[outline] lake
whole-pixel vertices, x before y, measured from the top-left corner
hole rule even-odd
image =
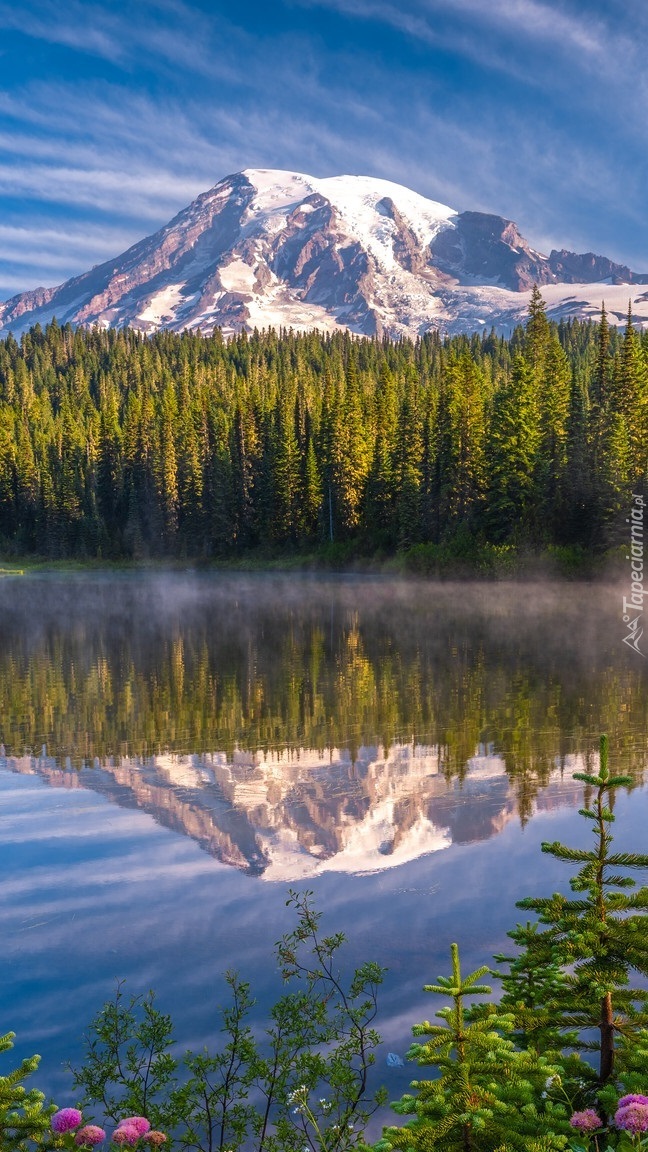
[[[348,966],[371,958],[388,967],[378,1022],[385,1041],[379,1071],[393,1098],[404,1090],[414,1070],[387,1067],[386,1052],[406,1053],[411,1026],[440,1007],[420,989],[449,967],[449,944],[458,940],[466,968],[489,962],[518,918],[515,900],[567,888],[572,869],[539,852],[543,839],[586,844],[591,833],[576,811],[584,797],[573,772],[596,766],[599,732],[610,734],[611,766],[632,776],[634,789],[617,797],[617,837],[627,850],[646,851],[648,716],[648,675],[644,658],[624,645],[620,588],[578,584],[427,584],[387,578],[208,574],[93,573],[4,578],[0,583],[0,790],[2,794],[0,1001],[2,1029],[17,1032],[17,1055],[42,1054],[37,1083],[62,1106],[73,1102],[65,1060],[80,1061],[82,1032],[121,979],[132,994],[155,988],[160,1008],[173,1013],[180,1047],[200,1046],[217,1032],[225,969],[236,968],[253,984],[260,1020],[280,985],[272,945],[293,922],[285,904],[289,888],[313,890],[327,929],[346,932]]]

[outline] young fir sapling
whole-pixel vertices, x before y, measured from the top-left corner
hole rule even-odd
[[[583,865],[569,883],[576,896],[572,900],[561,894],[541,898],[529,897],[519,902],[518,907],[536,912],[545,931],[527,935],[523,964],[529,971],[536,957],[552,955],[558,962],[563,974],[554,982],[550,1001],[554,1020],[561,1031],[566,1031],[562,1045],[599,1053],[598,1080],[601,1086],[612,1079],[615,1068],[615,1039],[648,1024],[647,990],[630,986],[631,971],[648,977],[648,886],[630,893],[636,882],[627,874],[627,870],[648,868],[648,855],[610,851],[613,838],[609,829],[615,818],[612,809],[615,789],[632,784],[631,777],[611,775],[608,766],[608,741],[606,736],[601,736],[599,773],[574,773],[574,777],[593,789],[590,803],[579,813],[593,825],[594,845],[591,849],[570,848],[559,842],[543,843],[541,850],[565,862]],[[587,1038],[593,1029],[599,1033],[597,1041]],[[532,1032],[527,1033],[527,1042],[533,1043]]]

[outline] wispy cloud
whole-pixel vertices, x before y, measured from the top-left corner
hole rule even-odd
[[[92,260],[99,254],[108,258],[112,254],[118,252],[127,239],[118,231],[108,235],[102,228],[91,235],[77,235],[45,229],[40,231],[23,228],[11,228],[0,226],[0,243],[5,259],[18,262],[24,265],[50,266],[54,267],[59,266],[62,246],[66,244],[70,259]]]
[[[176,177],[167,171],[155,172],[145,168],[123,169],[81,169],[77,167],[49,165],[22,165],[18,171],[14,166],[0,164],[0,192],[13,197],[20,196],[46,201],[84,206],[114,212],[117,197],[128,203],[129,214],[141,218],[158,219],[161,211],[174,202],[184,202],[197,193],[196,181],[182,177]]]
[[[0,4],[0,29],[23,33],[33,39],[38,39],[76,49],[86,53],[112,60],[123,59],[123,52],[110,26],[112,22],[108,13],[100,13],[99,21],[89,24],[87,17],[90,13],[98,14],[92,5],[85,9],[85,18],[81,18],[81,5],[72,1],[62,13],[60,6],[53,3],[41,3],[37,9],[31,11],[27,22],[23,10],[11,4]]]
[[[558,2],[546,3],[541,0],[501,0],[487,4],[480,0],[434,0],[415,0],[404,7],[391,0],[291,0],[295,7],[335,11],[348,17],[385,24],[417,43],[463,55],[484,67],[502,72],[533,87],[543,87],[550,72],[554,81],[571,85],[574,77],[564,73],[562,63],[567,56],[578,71],[597,71],[598,76],[618,73],[619,58],[627,63],[636,57],[636,38],[622,30],[617,19],[605,21],[590,8],[584,20],[582,11],[576,16]],[[542,69],[534,68],[532,61],[544,56]],[[554,54],[553,58],[545,56],[548,49]]]
[[[495,3],[485,5],[479,0],[453,0],[452,13],[454,19],[469,17],[478,28],[489,27],[506,37],[520,39],[536,43],[540,40],[556,45],[562,52],[577,51],[600,60],[605,54],[607,43],[605,24],[590,10],[585,21],[581,13],[577,18],[555,3],[550,5],[539,0],[499,0]],[[447,5],[438,0],[424,0],[423,9],[431,13],[448,12]]]
[[[143,0],[125,10],[117,5],[70,0],[63,6],[53,0],[39,0],[31,4],[28,19],[22,8],[9,3],[0,3],[0,28],[52,45],[60,45],[123,67],[142,62],[142,56],[165,62],[175,67],[207,68],[208,62],[214,67],[214,58],[208,57],[211,23],[194,8],[182,3],[158,4]]]

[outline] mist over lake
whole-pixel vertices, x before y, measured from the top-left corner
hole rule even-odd
[[[581,584],[426,584],[379,577],[98,574],[7,578],[0,582],[0,787],[2,791],[1,992],[3,1019],[18,1035],[18,1054],[43,1054],[38,1083],[66,1104],[71,1082],[62,1062],[80,1060],[82,1031],[121,978],[133,994],[155,987],[161,1009],[173,1012],[181,1048],[200,1045],[217,1031],[225,969],[239,968],[258,997],[259,1019],[281,987],[271,946],[293,921],[285,905],[288,888],[312,888],[328,928],[348,933],[348,965],[371,958],[389,967],[378,1025],[386,1041],[380,1071],[393,1096],[404,1089],[413,1071],[386,1067],[386,1051],[406,1052],[411,1026],[434,1010],[420,988],[446,968],[450,941],[459,940],[467,967],[489,962],[516,921],[515,899],[567,888],[571,869],[539,853],[542,839],[588,842],[577,812],[584,792],[572,773],[596,762],[599,732],[609,733],[612,766],[634,778],[634,790],[617,798],[617,834],[630,852],[645,847],[648,706],[646,662],[623,643],[619,588]]]

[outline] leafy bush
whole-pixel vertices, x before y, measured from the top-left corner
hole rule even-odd
[[[263,1042],[258,1041],[248,1022],[254,1005],[249,986],[234,973],[227,974],[231,1003],[221,1013],[225,1043],[216,1051],[189,1052],[181,1062],[173,1054],[172,1020],[156,1008],[153,994],[125,1002],[120,986],[114,1002],[104,1006],[90,1026],[83,1066],[74,1071],[74,1085],[82,1094],[84,1107],[100,1106],[103,1114],[114,1121],[126,1110],[145,1114],[156,1127],[172,1133],[179,1148],[206,1151],[244,1148],[262,1152],[301,1152],[305,1148],[344,1152],[356,1144],[370,1116],[385,1099],[384,1091],[372,1092],[367,1081],[380,1037],[373,1027],[383,970],[374,963],[363,964],[346,983],[337,969],[337,955],[345,940],[342,933],[322,937],[319,930],[320,914],[314,911],[310,893],[291,893],[288,903],[297,910],[297,926],[277,943],[277,956],[284,980],[299,986],[280,997],[272,1007]]]

